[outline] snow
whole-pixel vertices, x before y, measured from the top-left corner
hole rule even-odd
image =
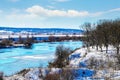
[[[99,48],[97,52],[96,48],[94,48],[90,47],[90,51],[87,50],[87,48],[81,48],[78,50],[77,50],[74,52],[69,56],[70,62],[69,66],[72,67],[77,68],[81,67],[79,68],[86,68],[87,64],[87,61],[88,63],[90,59],[93,58],[99,60],[107,61],[111,61],[114,62],[115,58],[114,60],[115,52],[115,48],[113,46],[109,46],[108,52],[107,54],[105,50],[107,49],[104,47],[102,47],[103,49],[102,53]],[[106,80],[103,78],[113,76],[109,79],[113,79],[112,78],[116,80],[118,79],[119,80],[120,78],[120,70],[116,71],[115,69],[113,72],[113,69],[108,69],[104,70],[97,70],[96,72],[96,76],[93,77],[95,78],[99,78],[101,80]],[[86,80],[86,79],[83,78],[85,77],[81,78],[80,76],[80,79],[75,79],[78,80]],[[78,59],[78,57],[79,56],[75,57],[77,56],[75,55],[80,55]],[[91,75],[89,78],[92,77]],[[86,74],[88,74],[87,72]],[[110,74],[111,72],[111,76]],[[87,80],[88,80],[90,79],[87,79]]]
[[[3,32],[2,36],[0,33],[0,38],[2,39],[10,37],[13,38],[19,38],[20,35],[22,38],[26,38],[28,35],[28,34],[9,34],[11,35],[5,34]],[[34,36],[35,37],[47,37],[51,36],[58,37],[65,37],[67,36],[62,34],[60,35],[50,35],[42,34],[30,35],[29,33],[29,38],[30,37]],[[84,35],[69,35],[69,37],[75,36],[76,37],[80,37]]]
[[[25,75],[25,79],[28,80],[39,80],[39,73],[40,75],[39,69],[35,69],[30,71]]]
[[[87,48],[81,48],[72,53],[69,57],[70,62],[71,63],[67,66],[71,68],[69,69],[73,69],[73,71],[74,71],[76,75],[74,79],[75,80],[94,80],[92,79],[107,80],[104,78],[108,78],[112,80],[119,80],[120,78],[120,70],[114,70],[111,68],[102,69],[98,70],[92,69],[88,69],[87,66],[88,64],[86,63],[90,61],[89,60],[92,58],[98,59],[96,60],[101,60],[105,61],[109,60],[112,61],[114,60],[114,56],[115,48],[113,46],[109,46],[108,53],[106,53],[105,48],[106,47],[103,47],[103,51],[101,53],[100,48],[97,52],[96,48],[94,48],[90,47],[90,51],[87,50]],[[17,78],[20,78],[17,80],[42,80],[42,76],[44,76],[44,77],[48,74],[60,73],[61,71],[61,69],[59,68],[50,68],[52,69],[44,68],[35,68],[31,69],[28,73],[26,73],[24,77],[20,75],[15,75],[11,77],[9,77],[6,79],[4,80],[13,80]]]
[[[90,47],[90,52],[88,52],[87,48],[81,48],[81,49],[77,50],[68,57],[70,58],[70,66],[74,66],[75,67],[76,66],[76,67],[79,67],[79,65],[78,65],[80,62],[85,62],[91,58],[102,59],[104,60],[108,59],[106,58],[108,56],[111,51],[109,51],[109,53],[107,54],[105,53],[105,51],[101,52],[96,50],[95,48],[93,49]],[[76,57],[76,55],[80,55],[78,59],[78,56]],[[105,48],[102,49],[105,50]],[[75,56],[75,57],[74,56]],[[74,57],[74,58],[73,57]],[[72,59],[71,59],[72,58]]]
[[[93,70],[85,69],[87,68],[84,68],[80,69],[75,69],[74,71],[76,75],[75,78],[75,80],[79,80],[90,77],[91,76],[93,76],[94,72]]]

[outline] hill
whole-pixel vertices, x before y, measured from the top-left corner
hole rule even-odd
[[[83,30],[75,29],[70,29],[56,28],[19,28],[5,27],[0,27],[0,30],[11,31],[16,33],[17,32],[26,31],[27,32],[40,33],[58,33],[71,34],[79,34],[83,33]]]

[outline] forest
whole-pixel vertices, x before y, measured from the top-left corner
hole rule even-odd
[[[102,53],[102,46],[106,47],[106,52],[107,54],[109,45],[111,45],[115,47],[116,49],[116,53],[119,54],[120,42],[120,19],[117,19],[113,20],[99,20],[96,24],[86,23],[85,23],[82,25],[85,31],[85,37],[83,39],[85,46],[89,49],[90,46],[96,46],[97,51],[98,50],[98,46],[101,50]]]

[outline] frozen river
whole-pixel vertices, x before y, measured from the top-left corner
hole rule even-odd
[[[53,58],[54,60],[54,54],[57,46],[59,45],[63,45],[67,47],[69,47],[74,50],[74,49],[78,48],[82,46],[82,42],[80,41],[66,41],[62,42],[53,42],[37,43],[33,44],[33,45],[32,49],[18,48],[12,48],[4,49],[0,49],[0,71],[4,72],[5,75],[11,75],[21,70],[26,68],[37,67],[47,67],[49,60],[50,62]]]

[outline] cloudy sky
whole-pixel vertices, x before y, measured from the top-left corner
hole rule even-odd
[[[27,27],[40,28],[73,28],[78,29],[80,25],[86,22],[90,22],[93,23],[99,20],[100,19],[113,19],[120,18],[120,0],[0,0],[0,26],[9,27],[24,27],[29,28]]]

